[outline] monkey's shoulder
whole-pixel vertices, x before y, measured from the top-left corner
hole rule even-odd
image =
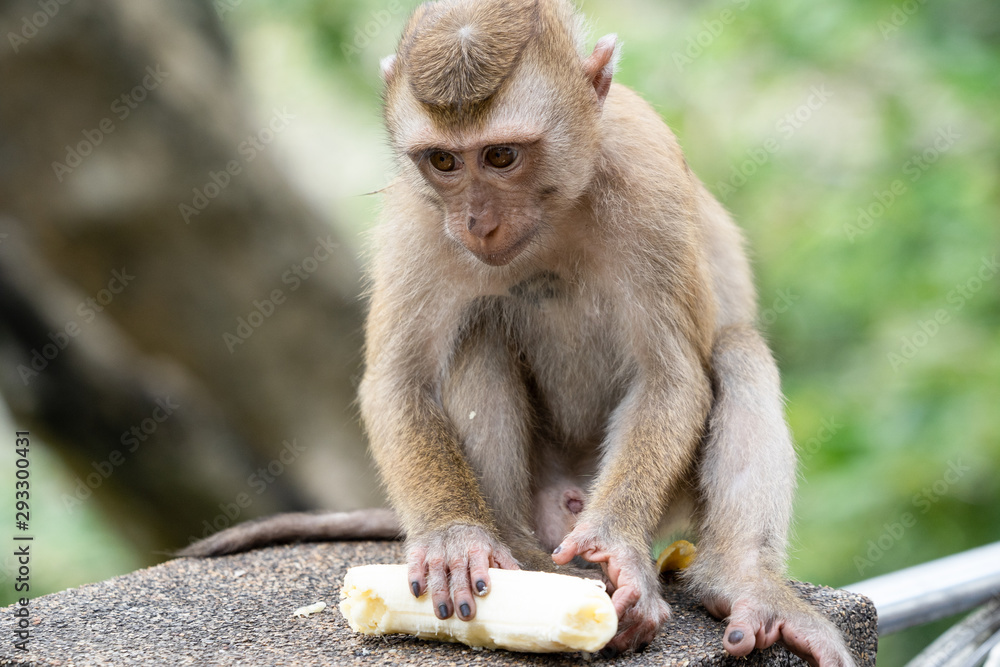
[[[655,109],[637,92],[621,84],[612,84],[602,112],[601,127],[602,163],[620,178],[626,179],[622,184],[628,183],[633,189],[638,182],[647,187],[647,180],[657,181],[666,178],[672,181],[677,177],[687,178],[686,167],[680,145],[674,133]]]

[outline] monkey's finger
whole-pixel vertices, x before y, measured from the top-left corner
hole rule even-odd
[[[481,550],[472,550],[469,554],[469,580],[476,595],[483,596],[487,595],[489,591],[490,579],[488,571],[493,558]]]
[[[593,562],[599,562],[607,578],[616,588],[620,585],[624,586],[628,583],[622,579],[622,568],[618,560],[602,552],[598,552],[591,554],[583,554],[584,558]]]
[[[444,557],[433,557],[428,559],[427,576],[428,589],[431,595],[435,613],[442,620],[451,617],[453,609],[450,596],[447,567]]]
[[[609,644],[618,651],[622,652],[630,650],[641,651],[654,639],[657,628],[656,624],[648,620],[641,620],[630,625],[615,636]]]
[[[476,609],[475,599],[473,595],[469,569],[470,565],[468,556],[463,555],[452,558],[449,562],[449,577],[450,595],[460,619],[467,621],[471,620],[475,617]]]
[[[507,549],[503,548],[494,548],[489,558],[490,566],[502,569],[516,570],[521,569],[520,565],[517,560],[513,557]]]
[[[410,589],[414,597],[419,597],[426,589],[427,566],[426,561],[426,549],[422,548],[412,548],[407,555],[407,575]]]
[[[619,617],[622,618],[639,600],[641,596],[639,589],[633,586],[625,585],[615,590],[612,596],[612,602]]]
[[[579,554],[580,548],[576,541],[569,536],[552,552],[552,560],[558,565],[564,565],[569,563],[573,558]]]

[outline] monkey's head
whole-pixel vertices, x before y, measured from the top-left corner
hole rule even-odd
[[[611,81],[616,40],[613,35],[602,38],[588,58],[578,52],[580,25],[569,0],[448,0],[419,6],[405,30],[396,54],[382,60],[386,125],[405,178],[442,213],[445,233],[489,266],[507,265],[531,245],[544,227],[571,210],[591,181],[598,152],[600,115]]]

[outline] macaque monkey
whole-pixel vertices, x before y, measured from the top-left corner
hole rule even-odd
[[[477,598],[490,593],[488,568],[562,570],[588,563],[599,564],[619,616],[619,631],[608,652],[645,649],[669,615],[649,551],[652,538],[680,520],[691,519],[699,535],[698,556],[683,576],[714,616],[728,618],[722,645],[735,657],[780,641],[815,665],[854,665],[837,629],[789,588],[784,565],[795,478],[795,454],[786,422],[776,366],[756,326],[755,294],[741,235],[724,210],[689,169],[675,137],[647,103],[612,79],[617,47],[611,34],[582,57],[582,21],[568,0],[448,0],[423,5],[412,15],[395,55],[382,60],[386,124],[400,175],[387,189],[370,276],[370,308],[360,406],[372,453],[407,541],[409,581],[414,596],[429,592],[439,617],[475,618]],[[299,537],[350,533],[340,525],[300,527]],[[241,546],[267,536],[291,537],[299,529],[276,530],[264,523]],[[380,529],[389,534],[398,528],[392,516],[379,515]]]

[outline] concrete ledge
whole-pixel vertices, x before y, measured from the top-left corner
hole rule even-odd
[[[402,562],[402,545],[394,542],[342,542],[275,547],[214,559],[180,559],[116,578],[39,598],[31,602],[32,634],[27,654],[12,647],[12,608],[3,610],[4,641],[0,647],[0,665],[37,666],[113,665],[342,665],[346,664],[405,665],[507,664],[512,665],[578,665],[580,655],[544,656],[473,650],[463,646],[398,637],[371,638],[354,635],[336,609],[342,578],[348,567],[360,564]],[[621,665],[675,665],[683,667],[706,665],[805,665],[779,645],[744,659],[728,658],[720,645],[724,627],[677,586],[670,585],[666,594],[675,616],[643,654],[593,662]],[[798,590],[846,632],[859,665],[874,666],[877,644],[875,608],[866,597],[844,591],[796,583]],[[322,600],[328,604],[326,611],[306,618],[292,618],[294,609]]]

